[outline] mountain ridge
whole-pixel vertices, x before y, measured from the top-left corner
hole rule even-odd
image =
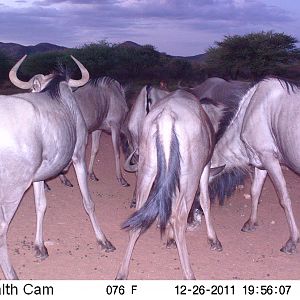
[[[0,42],[0,50],[10,58],[13,59],[18,59],[25,55],[28,55],[38,53],[54,51],[61,51],[66,50],[71,48],[45,42],[40,43],[33,45],[26,46],[16,43],[10,42],[8,43]],[[200,54],[192,56],[175,56],[160,52],[160,54],[169,56],[175,59],[186,60],[192,62],[202,62],[205,60],[206,54]],[[118,44],[119,47],[134,48],[140,48],[144,46],[132,41],[126,41]]]

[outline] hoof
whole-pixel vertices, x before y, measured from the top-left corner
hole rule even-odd
[[[257,229],[255,228],[259,225],[256,223],[252,223],[249,221],[247,221],[242,228],[241,231],[246,232],[253,232]]]
[[[99,180],[94,173],[94,172],[90,174],[89,175],[89,179],[92,181],[99,181]]]
[[[210,248],[210,249],[215,251],[219,251],[219,252],[223,250],[222,246],[219,240],[217,238],[216,241],[209,240]]]
[[[137,200],[133,199],[130,204],[130,208],[135,208],[136,206],[136,201]]]
[[[123,178],[117,178],[117,180],[119,183],[120,184],[124,187],[127,187],[131,185]]]
[[[45,182],[44,183],[44,190],[47,192],[51,191],[51,189],[49,185]]]
[[[67,179],[62,183],[66,186],[69,187],[73,187],[73,184]]]
[[[117,274],[117,277],[116,275],[115,280],[125,280],[128,278],[126,276],[121,274]]]
[[[173,248],[174,249],[178,248],[177,247],[176,242],[174,239],[168,239],[166,244],[166,248],[169,249]]]
[[[19,279],[13,267],[11,266],[7,272],[5,276],[6,280],[17,280]]]
[[[101,250],[104,250],[106,252],[112,252],[117,249],[112,245],[110,241],[106,240],[105,242],[99,241],[99,245],[101,246]]]
[[[285,253],[288,254],[292,254],[296,253],[296,242],[293,242],[290,238],[285,245],[280,249],[280,251]]]
[[[49,255],[46,247],[44,246],[40,247],[36,246],[34,247],[35,253],[35,257],[41,260],[45,260]]]

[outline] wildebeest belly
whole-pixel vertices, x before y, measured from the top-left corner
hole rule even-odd
[[[74,152],[76,141],[76,134],[74,128],[70,127],[62,130],[58,130],[52,134],[48,134],[47,136],[43,136],[42,143],[42,148],[41,150],[42,154],[42,158],[41,163],[34,176],[34,181],[44,180],[57,175],[66,167],[67,167],[71,160]]]

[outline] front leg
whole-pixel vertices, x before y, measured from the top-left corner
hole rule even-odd
[[[96,176],[93,169],[95,159],[99,149],[100,138],[101,136],[102,130],[96,130],[92,132],[92,144],[90,160],[89,164],[88,173],[89,179],[93,181],[99,181],[99,180]]]
[[[121,172],[120,159],[120,129],[118,125],[114,124],[110,124],[111,128],[112,141],[114,153],[115,161],[115,166],[117,181],[124,187],[130,186],[129,185],[127,181],[126,181]]]
[[[44,244],[43,233],[43,224],[44,216],[46,209],[47,203],[45,195],[44,181],[38,181],[40,182],[35,182],[33,183],[35,202],[36,211],[37,223],[37,227],[35,241],[34,246],[35,252],[35,256],[40,259],[43,260],[47,258],[48,257],[48,253],[47,249]]]

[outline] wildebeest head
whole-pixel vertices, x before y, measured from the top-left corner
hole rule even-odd
[[[55,73],[51,73],[47,75],[40,74],[34,75],[28,82],[20,80],[17,76],[17,72],[20,66],[28,55],[24,55],[12,68],[9,73],[9,78],[12,83],[16,86],[22,89],[31,89],[32,92],[39,92],[45,89],[47,86],[55,76]],[[82,76],[82,78],[78,80],[70,79],[67,80],[70,87],[78,87],[83,85],[88,82],[89,78],[89,73],[85,67],[74,57],[71,54],[71,57],[80,69]]]

